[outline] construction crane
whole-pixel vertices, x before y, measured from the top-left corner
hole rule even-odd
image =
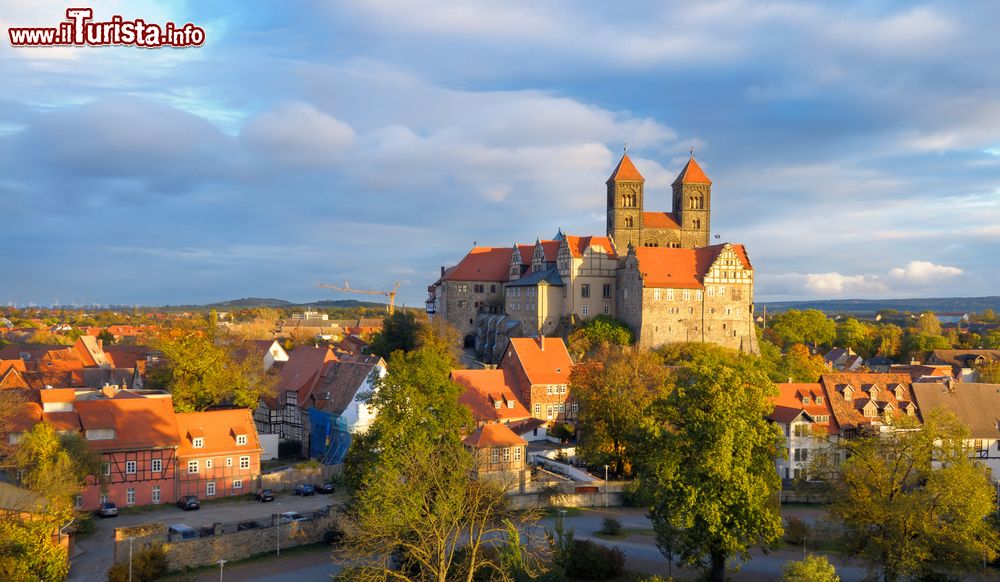
[[[318,287],[329,289],[342,292],[375,295],[382,295],[386,296],[388,300],[387,305],[387,311],[390,317],[394,312],[394,305],[395,297],[400,285],[398,281],[391,291],[370,290],[363,290],[351,288],[348,281],[345,281],[343,287],[336,286],[319,282]]]

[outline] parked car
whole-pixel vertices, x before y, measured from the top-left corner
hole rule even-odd
[[[295,495],[308,496],[315,495],[316,492],[312,485],[308,484],[300,484],[295,487],[294,492]]]
[[[335,489],[333,483],[319,483],[313,486],[316,493],[329,494],[334,493]]]
[[[275,496],[272,490],[268,489],[257,490],[254,494],[255,499],[261,502],[267,502],[274,501]]]
[[[115,503],[111,502],[103,502],[100,506],[96,512],[98,516],[103,518],[110,517],[116,517],[118,514],[118,509]]]
[[[176,505],[180,508],[186,511],[189,510],[196,510],[200,509],[200,505],[199,501],[197,497],[193,495],[182,496],[177,502]]]
[[[309,520],[298,512],[285,512],[280,515],[280,522],[283,523],[300,522]]]
[[[191,527],[185,524],[174,524],[168,527],[169,534],[178,535],[182,539],[193,539],[199,537],[198,531]]]

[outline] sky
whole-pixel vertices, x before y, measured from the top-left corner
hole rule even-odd
[[[41,1],[0,3],[0,245],[0,304],[191,304],[254,296],[300,301],[357,298],[317,288],[317,283],[349,281],[354,288],[387,289],[400,282],[399,302],[421,306],[442,265],[454,265],[473,245],[508,246],[556,234],[605,234],[605,181],[628,143],[628,153],[646,179],[645,210],[670,210],[669,186],[693,149],[712,182],[712,230],[722,241],[745,243],[756,272],[756,300],[996,295],[1000,261],[1000,47],[1000,4],[989,2],[751,2],[735,0],[685,2],[469,1],[264,2]],[[65,18],[66,7],[93,6],[96,21],[112,16],[199,25],[207,34],[198,48],[73,47],[13,48],[6,37],[9,26],[54,26]]]

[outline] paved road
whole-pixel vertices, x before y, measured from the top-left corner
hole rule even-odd
[[[260,503],[247,497],[244,501],[223,501],[204,504],[200,510],[186,512],[172,505],[165,505],[158,510],[131,514],[123,514],[117,517],[104,519],[94,518],[95,530],[84,539],[77,542],[77,548],[83,552],[72,559],[69,580],[84,582],[106,579],[106,573],[113,563],[114,528],[151,523],[177,524],[183,523],[196,528],[217,522],[228,523],[254,519],[268,519],[272,514],[288,511],[310,512],[320,509],[326,505],[341,503],[347,499],[340,494],[299,497],[286,493],[277,496],[275,502]]]

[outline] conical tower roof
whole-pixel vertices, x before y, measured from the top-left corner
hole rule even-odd
[[[644,182],[644,178],[639,172],[634,165],[627,154],[625,153],[612,173],[606,183],[622,181],[637,181]]]
[[[692,154],[689,160],[671,186],[676,186],[682,184],[713,184],[698,164]]]

